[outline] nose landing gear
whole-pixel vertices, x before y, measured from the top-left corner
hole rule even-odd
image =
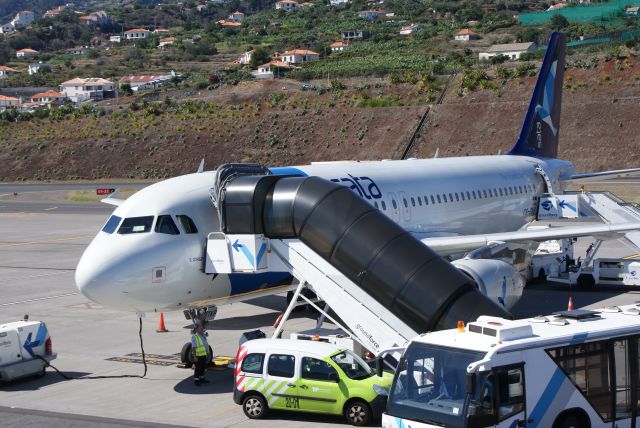
[[[183,311],[184,316],[187,320],[191,320],[194,329],[198,321],[202,322],[206,329],[207,322],[213,321],[217,313],[217,306],[207,307],[194,308]],[[186,368],[191,368],[195,362],[194,358],[191,351],[192,345],[191,340],[183,345],[180,355],[181,357],[181,361]],[[209,345],[209,349],[207,365],[210,364],[213,357],[212,349]],[[205,335],[209,336],[206,332]]]

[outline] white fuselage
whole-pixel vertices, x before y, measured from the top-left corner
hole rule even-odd
[[[214,183],[215,171],[180,176],[150,185],[129,198],[112,213],[121,219],[154,216],[153,225],[149,231],[129,234],[100,231],[83,255],[76,272],[76,282],[81,292],[94,301],[112,307],[139,312],[183,309],[228,303],[284,290],[291,284],[291,277],[286,274],[260,274],[206,275],[202,269],[207,234],[219,230],[217,213],[210,199],[209,191]],[[558,177],[572,175],[573,167],[570,162],[515,156],[492,156],[393,161],[319,163],[291,168],[272,168],[273,173],[319,176],[347,186],[406,229],[420,237],[493,233],[517,230],[534,218],[537,198],[546,191],[543,178],[535,169],[540,165],[556,187]],[[155,232],[158,215],[171,215],[179,230],[179,235]],[[197,228],[197,233],[187,233],[175,216],[189,216]]]

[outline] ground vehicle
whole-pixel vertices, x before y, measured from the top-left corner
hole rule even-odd
[[[420,335],[407,348],[396,373],[383,419],[383,428],[411,427],[417,428],[441,426],[460,427],[619,427],[637,426],[638,412],[640,324],[640,305],[604,308],[600,312],[580,310],[563,312],[556,316],[542,317],[514,321],[482,316],[465,328],[446,330]]]
[[[35,375],[45,375],[46,365],[44,360],[51,361],[56,358],[56,354],[52,350],[52,342],[45,323],[40,321],[32,321],[24,320],[0,325],[0,381],[9,381],[20,378]]]
[[[242,405],[245,413],[251,419],[263,418],[269,409],[276,409],[335,414],[343,414],[352,425],[364,425],[382,413],[386,400],[386,395],[393,376],[389,373],[383,373],[382,377],[376,376],[362,359],[350,351],[328,343],[302,340],[274,339],[257,339],[246,342],[240,346],[236,360],[234,391],[234,402]]]

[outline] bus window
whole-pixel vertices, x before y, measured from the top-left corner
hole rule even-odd
[[[497,390],[497,396],[498,416],[500,421],[508,418],[524,410],[524,375],[522,367],[517,368],[503,369],[496,370]]]

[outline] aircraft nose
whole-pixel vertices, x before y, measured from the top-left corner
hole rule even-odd
[[[97,269],[95,265],[87,260],[87,258],[83,255],[76,269],[75,276],[76,287],[78,288],[79,292],[89,299],[97,303],[104,304],[105,302],[105,293],[108,293],[107,285],[103,278],[103,274],[100,273],[101,269]]]
[[[115,307],[119,307],[123,301],[118,290],[118,282],[114,275],[118,270],[118,260],[116,254],[109,254],[109,250],[103,245],[94,241],[87,248],[81,258],[77,266],[75,274],[75,280],[77,289],[86,297],[92,301],[105,306]]]

